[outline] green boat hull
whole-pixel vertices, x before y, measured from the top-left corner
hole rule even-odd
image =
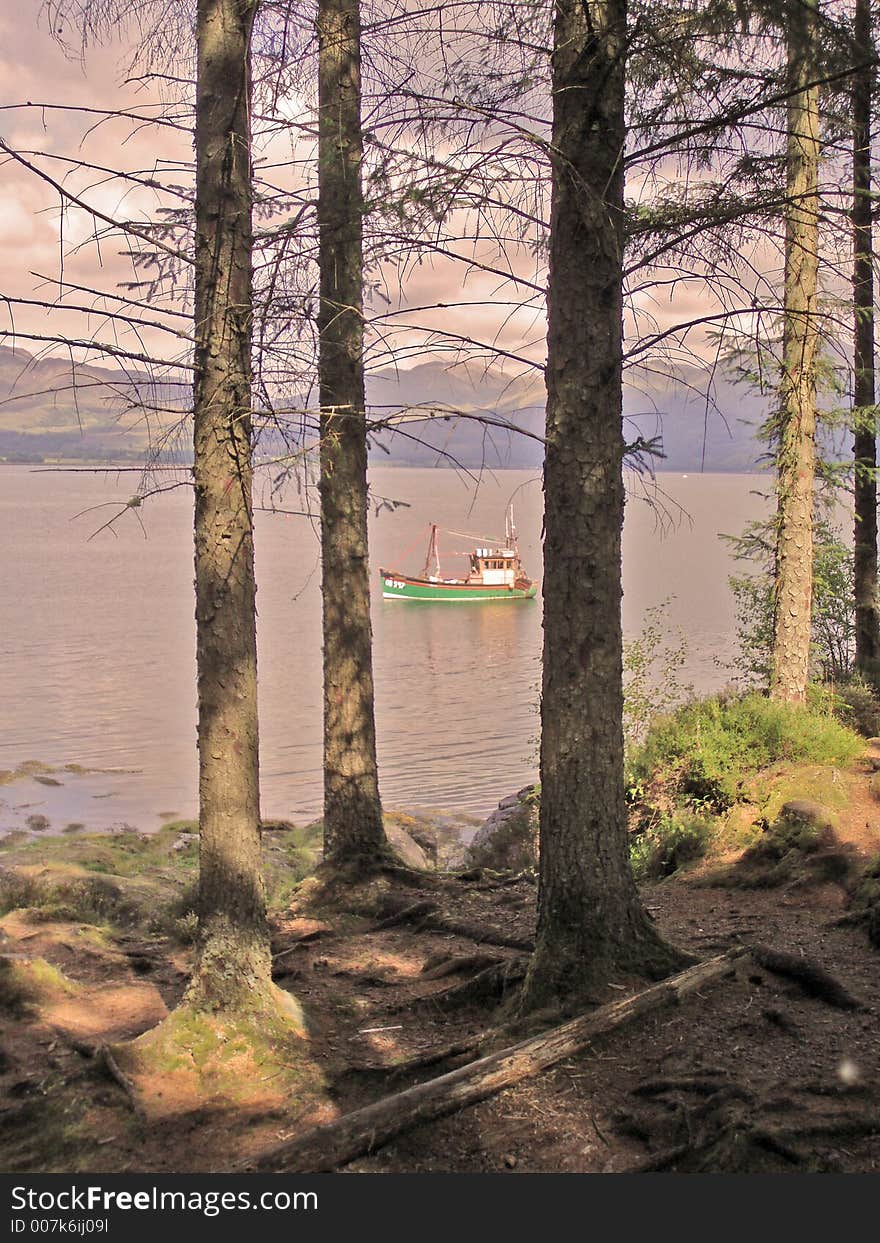
[[[489,601],[533,599],[537,593],[537,584],[533,583],[524,588],[513,587],[454,584],[443,582],[434,583],[424,580],[415,580],[381,571],[383,598],[432,602],[482,602]]]

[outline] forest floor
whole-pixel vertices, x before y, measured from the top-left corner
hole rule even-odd
[[[258,1075],[232,1100],[221,1092],[198,1103],[175,1095],[173,1078],[146,1102],[110,1074],[100,1049],[148,1030],[178,1003],[190,963],[186,891],[193,875],[195,846],[187,831],[171,826],[149,840],[133,835],[0,842],[4,901],[0,932],[0,1166],[5,1171],[177,1172],[232,1169],[301,1130],[473,1059],[478,1036],[505,1018],[503,990],[520,978],[534,930],[536,889],[533,875],[398,873],[376,883],[357,911],[314,907],[314,881],[295,889],[305,848],[302,836],[268,833],[276,980],[300,1000],[308,1020],[310,1056],[323,1073],[324,1091],[306,1102],[291,1099],[282,1075]],[[643,899],[666,937],[701,958],[755,942],[822,965],[859,1004],[849,1009],[745,958],[734,978],[595,1041],[588,1051],[474,1106],[400,1136],[379,1152],[349,1164],[347,1171],[461,1172],[794,1171],[866,1172],[880,1169],[880,963],[863,927],[847,921],[854,869],[880,854],[880,808],[867,759],[839,774],[847,790],[846,805],[838,808],[835,853],[849,860],[845,870],[804,864],[769,887],[742,866],[742,851],[709,858],[643,889]],[[595,1002],[619,1000],[645,983],[620,977]],[[431,1066],[433,1051],[456,1045],[465,1050]]]

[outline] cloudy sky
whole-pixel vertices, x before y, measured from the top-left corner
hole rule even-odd
[[[114,168],[142,177],[153,174],[163,183],[188,181],[192,151],[188,91],[173,84],[161,87],[129,79],[132,52],[127,39],[112,41],[81,56],[67,51],[49,29],[43,0],[20,0],[0,13],[0,49],[3,89],[0,98],[0,139],[34,167],[33,171],[0,151],[0,292],[8,297],[57,303],[63,280],[66,303],[95,307],[95,298],[70,286],[125,294],[122,285],[138,276],[117,237],[103,238],[104,224],[70,203],[61,211],[59,191],[34,169],[67,188],[109,218],[136,222],[154,219],[157,208],[173,206],[177,199],[111,175]],[[417,349],[435,333],[495,344],[517,358],[540,365],[544,348],[542,261],[527,244],[500,258],[493,242],[476,240],[458,248],[491,266],[507,265],[535,285],[529,305],[517,311],[511,304],[515,291],[489,272],[466,271],[461,264],[435,253],[408,267],[403,290],[397,272],[385,269],[373,307],[386,318],[373,338],[373,366],[388,365],[389,350],[400,349],[403,367],[419,361]],[[64,352],[63,339],[95,339],[118,349],[185,358],[188,342],[170,333],[129,326],[101,315],[7,303],[0,326],[28,351]],[[671,293],[645,294],[640,301],[644,331],[652,319],[659,329],[709,311],[704,290],[677,284]],[[262,147],[263,161],[282,163],[292,144],[287,134]],[[129,117],[106,118],[100,110],[114,110],[148,118],[164,116],[165,124],[137,123]],[[78,50],[78,31],[61,30],[61,41]],[[280,110],[295,114],[300,101],[287,97]],[[708,357],[712,348],[697,337],[694,344]],[[163,322],[186,331],[187,325],[170,316]],[[513,360],[507,364],[513,374],[527,369]],[[286,174],[280,170],[272,177],[281,184]],[[150,318],[162,322],[162,313],[149,311]]]
[[[174,168],[192,157],[190,135],[170,125],[138,124],[129,118],[106,118],[102,110],[127,111],[149,119],[164,110],[155,90],[126,79],[131,50],[115,40],[81,58],[64,50],[48,30],[41,0],[20,0],[0,13],[0,54],[3,85],[0,116],[0,139],[34,168],[0,152],[0,293],[9,297],[57,302],[62,281],[67,282],[66,301],[91,307],[95,298],[69,287],[76,285],[126,295],[121,284],[137,279],[131,259],[124,255],[120,237],[103,239],[105,224],[68,202],[61,211],[62,197],[49,178],[111,219],[148,220],[157,207],[175,200],[101,171],[118,169],[143,176],[157,170],[164,180],[185,180]],[[7,300],[2,328],[18,333],[17,344],[34,353],[42,347],[24,334],[97,339],[131,349],[143,348],[135,334],[101,316],[10,305]],[[167,335],[155,333],[142,338],[153,349]],[[164,353],[178,353],[181,343],[167,340]],[[88,170],[77,166],[80,160],[94,166]],[[77,43],[75,32],[63,33]],[[59,345],[45,347],[57,353]]]

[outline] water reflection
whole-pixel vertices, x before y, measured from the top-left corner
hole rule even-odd
[[[0,470],[0,647],[5,659],[4,707],[0,724],[0,768],[13,768],[23,759],[143,770],[114,786],[106,805],[77,791],[77,807],[92,806],[91,823],[123,821],[154,828],[161,810],[192,816],[196,803],[194,634],[190,497],[181,491],[144,508],[148,540],[134,523],[89,543],[90,528],[69,518],[88,506],[131,493],[126,476],[36,474],[25,467]],[[372,579],[378,736],[383,798],[392,806],[446,806],[486,814],[500,796],[534,777],[541,628],[541,600],[457,604],[382,600],[378,573]],[[256,528],[263,813],[303,820],[320,809],[321,653],[319,576],[313,572],[318,550],[312,523],[259,513]],[[759,511],[750,476],[664,476],[664,486],[693,517],[662,537],[646,505],[629,502],[624,544],[624,625],[637,633],[647,606],[674,595],[669,618],[688,633],[688,677],[701,688],[721,684],[728,676],[714,662],[730,648],[733,620],[726,580],[731,565],[716,533],[737,530]],[[371,564],[397,566],[402,547],[415,547],[400,569],[417,569],[425,542],[414,538],[432,522],[457,530],[496,533],[512,490],[531,477],[517,471],[484,478],[477,492],[455,471],[384,470],[372,472],[376,492],[408,503],[371,520]],[[516,499],[522,559],[530,575],[540,580],[541,489],[528,485]]]

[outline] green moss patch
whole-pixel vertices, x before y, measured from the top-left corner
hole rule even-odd
[[[202,1108],[207,1104],[251,1105],[279,1098],[292,1116],[323,1099],[325,1084],[323,1075],[313,1060],[298,1006],[289,995],[276,989],[265,1005],[245,1014],[219,1016],[183,1003],[158,1026],[135,1040],[113,1048],[113,1056],[130,1079],[149,1114],[181,1109],[192,1099]]]
[[[63,996],[75,994],[78,987],[57,968],[42,958],[26,959],[0,955],[0,1010],[15,1016],[22,1016],[41,1003],[56,1000]]]
[[[80,833],[31,839],[9,834],[0,857],[0,914],[23,907],[31,911],[35,920],[52,918],[123,929],[133,928],[169,935],[182,943],[190,943],[194,935],[199,843],[191,822],[174,822],[149,835],[132,831],[101,835]],[[290,827],[263,835],[264,873],[269,910],[285,910],[298,883],[313,870],[320,855],[320,827]]]
[[[774,822],[766,825],[760,835],[732,866],[705,877],[707,883],[725,887],[770,888],[791,884],[818,884],[830,882],[846,885],[855,865],[855,852],[840,843],[835,829],[833,816],[818,805],[802,800],[787,804]]]

